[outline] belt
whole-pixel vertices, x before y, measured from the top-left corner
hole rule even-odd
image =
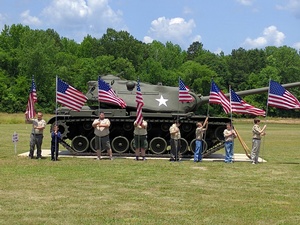
[[[98,136],[99,138],[103,138],[108,136],[110,135],[107,135],[103,136]]]
[[[225,141],[225,143],[232,142],[234,141]]]
[[[257,138],[253,138],[253,140],[262,140],[258,138]]]
[[[42,134],[38,134],[32,133],[32,135],[39,136],[40,135],[44,135]]]
[[[146,135],[142,135],[134,134],[134,136],[148,136]]]

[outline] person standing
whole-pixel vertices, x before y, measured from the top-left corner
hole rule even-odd
[[[135,152],[135,160],[139,160],[139,155],[141,155],[142,159],[142,160],[146,160],[145,155],[145,150],[148,146],[147,137],[147,122],[144,120],[143,120],[141,125],[138,125],[136,120],[135,122],[134,120],[134,134]]]
[[[267,134],[264,132],[266,128],[266,125],[261,129],[259,125],[260,121],[259,119],[255,118],[254,120],[254,124],[252,130],[252,149],[251,154],[252,164],[256,164],[258,163],[259,151],[260,153],[261,137]]]
[[[176,121],[175,121],[169,129],[170,134],[171,138],[170,142],[171,148],[171,156],[170,161],[179,161],[179,156],[178,158],[180,146],[180,141],[181,135],[179,127],[180,126],[180,122],[178,120]]]
[[[32,124],[32,129],[30,137],[30,145],[29,158],[33,159],[34,155],[34,150],[36,145],[37,151],[37,159],[41,159],[42,157],[42,150],[41,150],[43,139],[43,132],[46,126],[46,123],[44,119],[43,118],[43,114],[40,112],[38,112],[37,115],[37,119],[32,118],[26,119],[26,123],[31,124]]]
[[[93,128],[94,126],[95,142],[95,148],[97,152],[97,159],[100,160],[101,158],[101,153],[102,149],[107,150],[107,152],[109,155],[110,160],[112,160],[112,152],[110,144],[109,134],[110,120],[106,118],[104,112],[100,112],[99,117],[99,119],[95,119],[92,124]]]
[[[197,126],[196,130],[195,134],[196,133],[195,149],[194,154],[194,162],[200,162],[202,161],[202,157],[203,139],[203,135],[206,130],[207,130],[208,121],[208,117],[207,116],[203,124],[201,122],[197,122],[196,125]]]
[[[51,159],[52,161],[56,161],[58,160],[59,144],[59,143],[61,139],[61,132],[57,130],[59,129],[57,125],[55,125],[54,124],[53,129],[51,133]]]
[[[226,126],[226,128],[223,133],[224,134],[225,142],[225,163],[231,163],[233,162],[234,146],[234,139],[237,135],[232,126],[231,123],[227,123]]]

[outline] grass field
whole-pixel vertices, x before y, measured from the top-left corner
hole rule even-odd
[[[267,135],[262,143],[261,156],[268,162],[255,165],[244,162],[238,162],[231,164],[226,164],[222,162],[212,162],[194,163],[190,160],[179,163],[172,163],[165,160],[148,160],[144,162],[125,159],[106,160],[98,161],[92,159],[64,158],[57,162],[52,162],[49,158],[41,160],[31,160],[24,157],[15,156],[12,134],[16,131],[20,137],[16,147],[19,154],[28,151],[30,126],[23,123],[13,122],[0,114],[1,131],[0,162],[0,224],[240,224],[299,224],[300,218],[299,186],[300,174],[300,158],[299,154],[300,138],[300,126],[299,122],[277,120],[267,121]],[[251,146],[251,121],[245,120],[236,120],[234,125],[249,147]],[[50,149],[50,140],[49,127],[46,128],[43,149]],[[234,148],[236,153],[244,152],[237,140]],[[13,119],[17,121],[22,121],[17,114]]]

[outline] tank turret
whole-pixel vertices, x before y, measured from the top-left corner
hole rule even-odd
[[[87,94],[89,106],[84,106],[80,112],[72,111],[64,107],[58,109],[56,116],[49,120],[49,124],[57,123],[62,134],[62,139],[61,144],[74,154],[95,154],[95,141],[92,123],[98,116],[100,111],[105,112],[106,117],[111,120],[110,135],[111,144],[114,154],[125,155],[134,155],[133,123],[136,118],[136,81],[125,80],[113,75],[107,75],[100,78],[110,84],[115,93],[126,102],[127,106],[124,110],[117,105],[105,103],[101,103],[99,108],[98,97],[98,81],[88,81],[89,88]],[[140,84],[144,102],[143,111],[143,117],[148,123],[148,132],[147,136],[149,147],[147,151],[147,155],[163,156],[168,155],[170,135],[169,134],[169,128],[173,123],[175,119],[181,121],[181,146],[179,150],[183,157],[192,157],[195,145],[195,130],[197,121],[204,121],[206,116],[195,114],[196,109],[203,104],[208,103],[209,96],[203,96],[190,92],[195,101],[188,103],[180,103],[178,100],[178,87],[165,86],[161,84],[154,85],[141,82]],[[224,144],[223,132],[226,127],[226,123],[230,122],[230,118],[223,117],[210,117],[208,121],[208,128],[205,135],[205,139],[203,147],[203,157],[207,156],[223,148]],[[267,93],[268,87],[236,92],[241,97],[252,94]],[[288,88],[300,86],[300,82],[287,84],[281,86]]]
[[[178,87],[165,86],[161,84],[154,85],[141,82],[140,81],[140,85],[145,104],[143,108],[143,112],[164,112],[168,113],[173,112],[178,112],[182,113],[191,112],[195,111],[198,106],[200,106],[201,102],[199,96],[191,92],[190,93],[193,97],[195,101],[188,103],[178,103]],[[136,103],[135,99],[136,91],[136,81],[121,80],[119,77],[112,75],[101,76],[101,79],[108,83],[119,97],[123,99],[127,103],[127,108],[131,110],[136,108]],[[86,95],[89,100],[96,101],[98,102],[98,81],[89,81],[88,83],[89,89]]]

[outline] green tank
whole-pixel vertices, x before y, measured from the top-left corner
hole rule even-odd
[[[136,118],[136,82],[122,79],[117,76],[111,75],[105,75],[100,78],[110,84],[115,93],[126,102],[127,106],[124,110],[118,106],[113,104],[101,103],[99,108],[98,97],[98,81],[88,81],[89,90],[86,94],[89,106],[84,106],[80,112],[72,111],[65,107],[58,108],[56,116],[50,119],[48,124],[52,124],[57,123],[62,134],[62,139],[61,144],[73,154],[90,155],[95,154],[94,130],[91,123],[98,117],[100,111],[104,112],[106,116],[111,121],[110,134],[111,146],[115,155],[134,155],[133,124]],[[147,156],[168,156],[170,148],[169,143],[170,138],[169,131],[169,127],[173,124],[174,120],[180,120],[181,124],[180,128],[182,137],[180,151],[182,157],[190,157],[194,154],[196,121],[204,121],[206,116],[198,115],[194,113],[200,106],[208,102],[210,96],[203,96],[190,92],[195,101],[188,103],[180,103],[178,100],[178,87],[165,86],[161,84],[154,85],[140,82],[144,102],[143,111],[143,117],[148,123],[148,143]],[[230,122],[230,118],[216,117],[209,117],[208,124],[208,130],[206,131],[203,152],[203,158],[223,148],[224,144],[223,132],[226,127],[226,123]],[[237,92],[241,97],[245,95],[263,93],[268,91],[268,87]],[[285,88],[300,86],[300,82],[283,85]]]

